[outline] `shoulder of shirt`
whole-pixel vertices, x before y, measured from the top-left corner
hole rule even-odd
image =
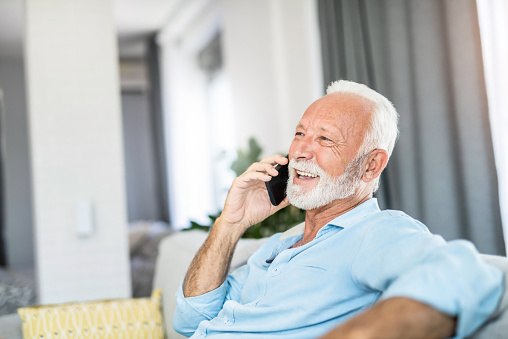
[[[387,209],[388,210],[383,210],[379,212],[382,213],[383,213],[395,218],[407,218],[414,219],[405,213],[405,212],[397,210],[393,210]]]
[[[384,223],[396,227],[406,226],[411,228],[417,226],[415,227],[425,232],[429,232],[428,228],[421,222],[402,211],[396,210],[383,210],[376,213],[369,215],[369,217]]]

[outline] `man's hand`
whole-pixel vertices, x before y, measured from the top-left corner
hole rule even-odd
[[[227,275],[235,247],[238,241],[247,228],[261,221],[281,209],[289,205],[287,198],[278,206],[272,206],[264,183],[279,173],[272,167],[276,164],[287,165],[288,159],[278,154],[253,164],[241,175],[235,179],[230,190],[222,213],[213,226],[207,239],[194,258],[187,272],[183,285],[183,293],[185,297],[198,296],[213,290],[220,286],[224,281]]]
[[[372,338],[395,339],[436,339],[453,337],[456,326],[456,318],[443,313],[426,304],[416,301],[412,299],[399,297],[386,299],[376,304],[368,310],[351,319],[333,330],[320,339],[365,339]]]
[[[281,155],[274,155],[251,165],[244,173],[235,179],[227,197],[224,209],[221,215],[222,222],[241,229],[242,233],[249,227],[260,222],[281,209],[289,205],[287,198],[278,206],[273,206],[270,201],[265,185],[274,176],[278,175],[278,171],[273,167],[278,164],[283,165],[287,164],[289,160]]]

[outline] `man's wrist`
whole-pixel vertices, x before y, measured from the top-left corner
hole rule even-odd
[[[249,227],[238,223],[234,223],[230,222],[226,219],[221,216],[216,219],[216,220],[211,230],[221,236],[230,237],[232,240],[237,241],[239,240],[245,231]]]

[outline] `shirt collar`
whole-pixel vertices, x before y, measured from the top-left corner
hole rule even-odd
[[[377,200],[377,198],[372,198],[357,206],[353,209],[339,216],[328,223],[330,225],[339,226],[343,228],[347,228],[352,226],[358,222],[361,219],[367,215],[380,211]]]
[[[347,228],[352,226],[356,223],[361,219],[367,215],[373,213],[380,211],[377,200],[377,198],[372,198],[357,206],[353,209],[339,216],[328,223],[327,225],[337,226],[343,228]],[[281,235],[280,240],[284,240],[293,236],[302,235],[304,232],[305,226],[304,222],[288,230]],[[318,233],[322,231],[320,230]]]

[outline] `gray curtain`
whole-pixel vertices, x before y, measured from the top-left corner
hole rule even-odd
[[[381,187],[377,194],[382,207],[402,210],[425,223],[433,233],[441,234],[446,240],[465,238],[474,242],[481,253],[505,254],[498,196],[498,186],[488,114],[476,4],[475,0],[318,0],[321,29],[325,84],[339,78],[362,82],[382,93],[392,101],[400,114],[400,138],[381,182]]]
[[[166,159],[166,151],[164,139],[164,121],[162,103],[161,73],[159,55],[159,49],[156,40],[156,33],[149,39],[147,51],[147,63],[149,75],[150,89],[150,107],[152,118],[152,134],[155,156],[155,164],[157,183],[157,193],[159,210],[161,211],[161,220],[170,223],[169,205],[168,196],[168,185]]]
[[[5,206],[4,197],[4,172],[3,168],[4,158],[3,149],[4,151],[3,140],[6,138],[3,136],[4,132],[4,121],[3,96],[3,92],[0,87],[0,267],[4,267],[7,266],[6,249],[4,239],[4,222],[5,218],[4,213],[4,204]]]

